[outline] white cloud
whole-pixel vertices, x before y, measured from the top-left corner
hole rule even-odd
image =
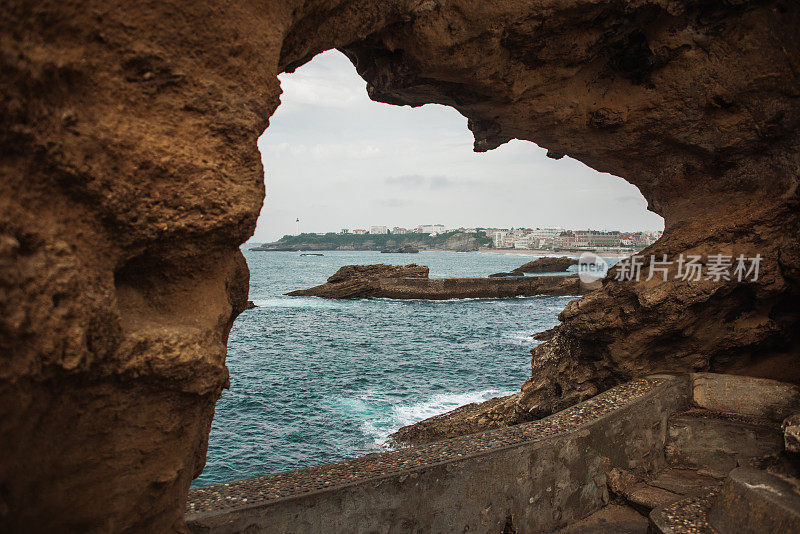
[[[357,86],[344,83],[340,80],[328,80],[324,77],[316,76],[304,76],[300,74],[286,74],[279,76],[283,92],[281,100],[284,105],[299,106],[307,105],[336,108],[345,108],[356,105],[361,95],[365,90],[365,85]]]
[[[378,155],[382,152],[380,147],[373,145],[367,145],[360,143],[320,143],[312,145],[300,144],[294,144],[283,142],[274,144],[264,144],[259,146],[262,152],[268,154],[265,164],[269,161],[270,156],[278,157],[293,156],[312,157],[318,159],[328,160],[332,158],[351,158],[362,159],[372,157]]]
[[[304,231],[325,231],[381,224],[410,227],[431,220],[454,226],[551,226],[632,229],[663,229],[661,218],[645,210],[646,203],[636,187],[617,177],[597,172],[568,157],[557,161],[545,157],[545,150],[529,142],[513,141],[487,153],[474,153],[465,118],[451,108],[432,104],[417,108],[393,106],[369,101],[364,84],[344,55],[334,51],[321,54],[292,74],[280,75],[284,92],[281,105],[270,120],[270,127],[258,141],[265,169],[268,194],[253,241],[267,241],[295,231],[295,217],[301,217]]]

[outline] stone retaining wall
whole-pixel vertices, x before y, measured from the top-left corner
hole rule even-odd
[[[592,513],[608,502],[607,473],[617,467],[644,474],[662,469],[668,416],[687,408],[691,394],[688,377],[661,376],[635,380],[539,421],[332,464],[197,489],[190,492],[186,518],[192,533],[285,532],[333,533],[372,532],[505,532],[511,526],[518,532],[548,531]]]

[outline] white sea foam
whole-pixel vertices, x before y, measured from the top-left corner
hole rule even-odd
[[[479,403],[495,397],[510,395],[515,392],[495,389],[486,389],[478,391],[461,393],[449,393],[435,394],[421,401],[407,405],[397,405],[389,407],[388,411],[380,415],[374,413],[369,410],[360,411],[366,416],[360,425],[363,433],[373,439],[376,445],[383,447],[389,435],[404,426],[418,422],[424,419],[445,413],[464,405],[472,403]]]
[[[421,420],[430,417],[444,413],[466,404],[481,402],[488,400],[494,397],[510,395],[514,391],[505,391],[494,389],[487,389],[482,391],[459,393],[436,394],[426,400],[407,406],[397,406],[393,407],[394,418],[399,424],[398,428]]]
[[[515,343],[522,345],[532,345],[534,341],[531,332],[527,332],[523,333],[510,333],[505,335],[504,337],[509,340]]]
[[[293,297],[289,298],[281,297],[274,297],[276,298],[258,299],[253,301],[257,307],[274,308],[341,308],[347,304],[336,301],[328,300],[316,297]]]

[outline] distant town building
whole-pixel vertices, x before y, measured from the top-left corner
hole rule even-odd
[[[553,239],[553,244],[554,248],[561,249],[568,249],[575,248],[576,244],[576,238],[572,231],[563,231]]]
[[[531,229],[519,228],[517,229],[512,229],[510,233],[516,238],[520,238],[523,237],[531,232]]]
[[[623,232],[620,235],[620,245],[623,247],[634,247],[636,244],[635,233]]]
[[[528,234],[524,236],[519,238],[514,241],[514,249],[534,249],[539,248],[538,245],[539,239],[531,234]]]
[[[547,240],[547,239],[551,240],[560,235],[565,230],[560,227],[555,227],[553,228],[537,228],[532,230],[531,233],[534,237]]]
[[[656,241],[662,237],[663,233],[663,231],[658,230],[660,231],[647,232],[643,233],[646,235],[648,241],[648,245],[655,243]]]
[[[415,229],[416,233],[432,234],[433,233],[441,233],[445,231],[445,226],[441,224],[437,224],[433,225],[420,225]]]
[[[620,232],[616,231],[606,232],[591,230],[580,230],[575,232],[575,246],[578,248],[609,248],[621,246]]]
[[[340,234],[349,234],[362,235],[367,234],[380,235],[387,234],[402,235],[412,233],[420,233],[435,236],[446,232],[483,233],[492,240],[493,248],[506,249],[554,250],[561,249],[596,249],[625,247],[640,250],[652,244],[662,236],[663,231],[629,232],[589,230],[566,230],[560,227],[536,228],[448,228],[441,224],[421,225],[411,229],[396,226],[391,228],[383,225],[370,225],[369,230],[341,228]],[[316,235],[326,235],[320,232]]]
[[[494,248],[505,248],[504,243],[505,245],[505,239],[508,234],[508,230],[494,230],[491,234],[487,234],[487,236],[491,237],[493,241]]]

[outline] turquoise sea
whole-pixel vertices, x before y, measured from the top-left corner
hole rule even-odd
[[[477,277],[517,267],[537,256],[485,253],[427,252],[412,255],[371,252],[324,251],[324,256],[301,256],[296,252],[257,252],[243,248],[251,273],[250,299],[259,307],[244,311],[235,322],[229,340],[227,361],[231,384],[217,404],[210,437],[206,468],[193,486],[208,485],[337,461],[384,450],[386,436],[400,427],[469,403],[516,392],[530,373],[530,350],[536,343],[529,336],[558,324],[557,315],[573,297],[544,297],[437,301],[376,299],[372,300],[338,301],[309,297],[285,297],[282,293],[322,283],[342,265],[380,263],[400,264],[415,263],[429,266],[431,277]]]

